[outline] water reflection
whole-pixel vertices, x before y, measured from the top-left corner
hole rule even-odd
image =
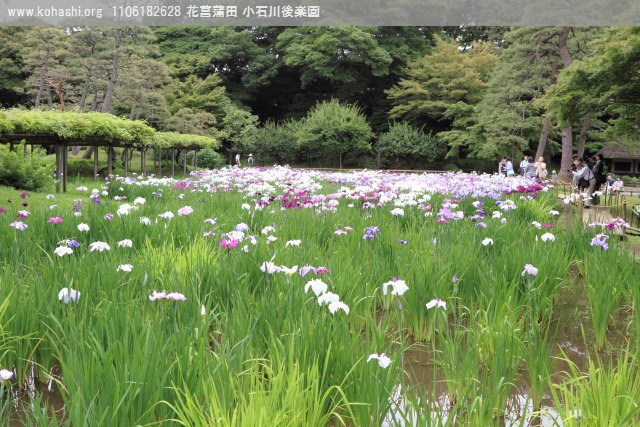
[[[382,427],[397,427],[427,425],[445,425],[449,420],[450,415],[449,408],[453,405],[447,394],[439,394],[425,403],[420,399],[412,400],[407,398],[406,394],[402,392],[402,385],[396,385],[391,400],[392,411],[383,420]],[[560,414],[553,407],[543,406],[538,412],[534,409],[532,401],[526,394],[517,394],[510,398],[505,409],[505,414],[501,424],[505,427],[539,426],[544,427],[560,427],[564,425]],[[579,416],[579,411],[575,409],[575,417]]]
[[[586,372],[590,361],[595,358],[610,357],[615,362],[617,351],[623,348],[630,338],[628,327],[631,321],[632,313],[624,309],[618,309],[612,318],[608,331],[608,347],[600,351],[595,350],[595,336],[587,299],[581,280],[576,280],[573,285],[564,289],[559,293],[546,339],[551,341],[552,359],[549,363],[551,384],[559,384],[567,380],[569,371],[576,370]],[[449,398],[446,380],[437,363],[438,349],[429,344],[413,343],[404,352],[405,381],[407,393],[402,392],[403,387],[399,384],[394,391],[391,402],[394,409],[386,418],[383,425],[424,425],[425,417],[428,417],[427,425],[441,425],[447,421],[452,403]],[[536,411],[532,400],[529,395],[528,372],[523,363],[517,374],[515,388],[516,392],[509,397],[504,413],[504,426],[562,426],[561,416],[549,390],[542,395],[540,410]],[[579,417],[579,408],[568,412],[573,417]]]

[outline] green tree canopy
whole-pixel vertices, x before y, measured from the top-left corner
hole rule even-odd
[[[217,122],[216,116],[210,113],[203,111],[195,111],[189,108],[182,108],[164,122],[164,126],[165,130],[183,133],[198,135],[209,136],[215,134],[216,130],[215,126]]]
[[[24,62],[22,54],[24,34],[27,30],[23,27],[0,27],[0,106],[7,107],[26,102],[27,98],[25,93],[26,89],[26,79],[28,75],[25,69]]]
[[[573,123],[584,115],[591,107],[611,125],[605,130],[604,137],[617,139],[621,141],[636,142],[640,134],[638,119],[640,115],[640,52],[640,27],[619,27],[608,29],[593,45],[593,54],[575,62],[572,66],[561,72],[556,85],[546,98],[546,103],[549,109],[554,112],[561,123]]]
[[[338,157],[339,168],[342,168],[343,156],[349,153],[367,153],[371,151],[371,141],[373,133],[369,124],[359,108],[352,105],[343,105],[334,99],[317,104],[309,113],[303,123],[302,144],[307,150],[318,150],[328,157]]]
[[[482,99],[487,86],[487,81],[497,59],[489,44],[479,43],[465,53],[456,43],[438,39],[432,53],[409,63],[407,70],[407,76],[386,92],[394,105],[389,114],[391,118],[407,121],[418,126],[428,124],[439,129],[447,129],[451,122],[446,115],[447,109],[457,102],[475,106]]]
[[[223,150],[227,153],[230,164],[234,153],[247,153],[253,145],[255,138],[258,122],[257,116],[253,115],[248,111],[240,108],[231,103],[225,110],[222,119],[219,123],[219,129],[215,136],[220,142]]]
[[[285,53],[284,61],[287,65],[300,67],[302,71],[300,79],[303,89],[318,79],[325,79],[345,84],[354,83],[360,75],[358,68],[365,67],[369,69],[373,75],[380,76],[387,74],[392,60],[391,55],[379,45],[371,32],[359,27],[297,27],[286,29],[278,38],[276,47]]]
[[[516,27],[506,33],[497,64],[490,78],[486,92],[481,101],[471,109],[458,105],[446,113],[453,119],[453,129],[440,135],[450,146],[449,155],[457,155],[463,150],[473,156],[490,159],[494,159],[502,155],[518,156],[522,153],[530,153],[537,142],[541,149],[538,155],[542,155],[548,138],[551,152],[557,152],[560,146],[555,136],[559,134],[559,129],[552,127],[553,116],[547,112],[542,99],[555,83],[559,71],[565,66],[559,47],[560,34],[566,30],[555,27]],[[592,35],[591,29],[578,29],[568,32],[565,55],[570,58],[585,55],[587,42]]]
[[[188,108],[194,111],[201,111],[210,113],[218,117],[222,115],[231,102],[222,83],[221,77],[217,74],[211,74],[203,79],[196,76],[191,76],[182,81],[174,81],[172,93],[168,95],[168,100],[171,112],[176,112],[183,108]]]

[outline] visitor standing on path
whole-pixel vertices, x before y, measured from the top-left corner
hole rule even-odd
[[[536,176],[541,179],[545,179],[547,175],[547,171],[546,164],[543,157],[541,156],[540,156],[535,164],[536,172]]]
[[[514,176],[514,173],[513,164],[510,158],[507,158],[506,164],[507,176]]]
[[[584,207],[587,209],[594,205],[593,194],[595,190],[596,184],[596,178],[592,170],[584,163],[577,164],[577,172],[579,187],[586,188],[586,197],[584,200]]]
[[[502,157],[499,163],[498,168],[498,173],[501,175],[506,176],[507,174],[507,161],[506,157]]]
[[[569,171],[573,174],[572,182],[572,186],[574,190],[577,190],[579,186],[579,180],[581,176],[578,175],[578,165],[583,164],[583,162],[582,157],[575,155],[574,154],[573,159],[574,159],[571,167]]]
[[[597,182],[596,190],[600,190],[600,186],[605,183],[607,179],[605,173],[605,168],[603,160],[603,156],[600,154],[596,154],[595,157],[596,161],[592,168],[592,170]]]
[[[236,154],[235,159],[235,165],[239,167],[240,165],[240,154],[238,154],[240,153]]]
[[[523,156],[523,158],[519,166],[518,175],[523,176],[525,176],[526,170],[529,163],[528,161],[528,157],[527,156]]]
[[[535,178],[536,176],[537,170],[535,165],[533,161],[533,157],[529,156],[527,159],[527,165],[525,169],[525,176],[529,178]]]
[[[250,153],[248,156],[248,163],[249,165],[253,165],[254,163],[254,159],[252,154]]]

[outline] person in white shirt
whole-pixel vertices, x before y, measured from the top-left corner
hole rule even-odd
[[[616,179],[616,180],[613,185],[613,188],[611,189],[613,194],[619,194],[623,191],[624,187],[624,184],[622,179],[619,175]]]
[[[572,184],[573,190],[577,190],[579,185],[578,184],[580,176],[578,176],[578,173],[577,166],[583,163],[581,157],[576,156],[575,155],[574,158],[571,169],[570,170],[573,175]]]
[[[514,173],[513,164],[510,158],[507,158],[506,163],[506,171],[507,171],[506,175],[509,177],[515,176],[514,175]]]
[[[545,179],[547,175],[547,171],[546,164],[544,161],[544,157],[540,156],[538,160],[535,164],[536,172],[537,177],[541,179]]]

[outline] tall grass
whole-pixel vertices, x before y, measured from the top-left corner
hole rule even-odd
[[[554,372],[553,355],[557,353],[556,318],[566,294],[587,299],[590,311],[576,319],[576,326],[596,330],[596,342],[579,343],[597,358],[616,324],[610,319],[639,300],[633,264],[618,265],[617,260],[626,259],[616,241],[605,252],[589,245],[594,231],[550,215],[556,204],[551,192],[540,192],[533,201],[517,194],[498,196],[518,207],[504,210],[490,197],[461,197],[453,203],[449,195],[420,193],[413,189],[379,190],[393,201],[372,207],[364,204],[383,179],[342,174],[328,178],[278,169],[276,179],[265,180],[258,172],[231,170],[220,176],[174,182],[115,181],[103,187],[93,181],[76,183],[89,187],[47,199],[45,194],[31,194],[22,207],[19,192],[0,189],[6,214],[0,214],[0,296],[0,368],[15,370],[17,377],[2,383],[5,407],[13,406],[7,390],[26,392],[31,384],[51,386],[64,403],[53,411],[41,394],[23,402],[20,418],[26,425],[347,425],[415,424],[424,425],[493,425],[506,422],[513,414],[514,397],[525,390],[535,412],[540,411]],[[308,208],[282,209],[278,197],[298,191],[321,200],[328,194],[347,194],[357,188],[369,189],[351,198],[336,195],[337,209],[320,200]],[[434,372],[427,385],[411,380],[411,346],[426,346]],[[319,278],[350,310],[331,313],[304,285]],[[577,366],[555,390],[555,408],[564,412],[565,400],[578,404],[569,385],[583,377]],[[260,270],[265,260],[286,267],[327,267],[325,273],[268,274]],[[235,249],[220,247],[220,240],[242,222],[245,236]],[[405,281],[410,290],[400,296],[383,295],[382,285],[395,277]],[[182,293],[187,301],[149,300],[153,290]],[[82,292],[78,301],[66,304],[57,299],[64,286]],[[9,226],[22,208],[31,211],[23,232]],[[71,255],[59,256],[53,252],[69,238],[80,242]],[[446,205],[460,217],[437,223],[437,214]],[[133,205],[138,196],[146,199],[126,214],[117,214],[124,202]],[[384,353],[392,361],[384,368],[368,355]],[[87,197],[93,188],[108,192],[96,204]],[[637,373],[634,365],[618,368],[612,361],[611,372],[621,369],[633,379]],[[90,250],[91,242],[107,242],[112,249],[102,252]],[[445,301],[446,309],[425,307],[433,298]],[[364,238],[366,226],[381,228],[373,239]],[[396,203],[403,206],[403,217],[390,214]],[[527,263],[539,269],[536,276],[522,270]],[[551,231],[557,240],[544,242],[541,234]],[[122,264],[132,264],[132,272],[116,271]],[[117,246],[124,238],[132,240],[131,248]],[[188,205],[194,212],[183,216],[177,212]],[[64,219],[59,225],[47,222],[54,215]],[[89,231],[79,231],[78,224],[88,224]],[[640,331],[634,312],[630,322]],[[174,218],[160,217],[170,211]]]
[[[636,351],[625,350],[615,353],[604,360],[590,359],[585,373],[568,359],[569,369],[565,374],[565,380],[552,387],[552,395],[561,416],[563,425],[637,425],[640,421],[640,409],[637,403],[640,398],[640,372],[638,368],[638,355]]]

